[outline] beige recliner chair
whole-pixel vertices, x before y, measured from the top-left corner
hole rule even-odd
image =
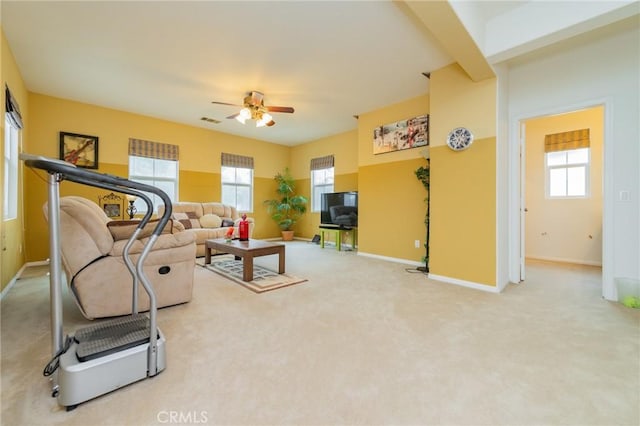
[[[97,204],[85,198],[74,196],[60,198],[60,237],[62,262],[70,289],[83,315],[90,319],[131,314],[132,305],[133,279],[124,262],[122,254],[128,238],[136,227],[135,221],[112,221]],[[187,302],[192,298],[196,247],[193,235],[186,233],[171,234],[171,221],[156,241],[145,261],[144,270],[155,291],[159,308]],[[140,237],[133,245],[130,251],[131,258],[135,265],[144,244],[158,222],[148,223]],[[148,311],[149,299],[143,288],[139,284],[138,299],[139,312]],[[46,218],[47,210],[46,203],[44,209]]]

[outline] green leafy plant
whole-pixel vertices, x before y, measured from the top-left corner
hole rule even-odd
[[[427,191],[427,195],[425,199],[427,206],[425,218],[424,222],[426,227],[426,237],[424,246],[426,251],[425,255],[422,260],[425,262],[425,267],[419,267],[418,269],[428,273],[429,271],[429,228],[430,186],[430,161],[428,158],[426,167],[422,166],[415,170],[415,174],[418,179],[423,185]]]
[[[277,198],[264,201],[264,203],[267,207],[268,212],[272,219],[277,223],[281,230],[288,231],[293,227],[298,220],[307,210],[308,199],[304,196],[295,194],[295,182],[288,168],[282,172],[278,172],[274,177],[277,185],[276,190]]]

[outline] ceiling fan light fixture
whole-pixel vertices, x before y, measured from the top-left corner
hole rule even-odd
[[[257,118],[256,127],[262,127],[273,121],[271,115],[267,113],[260,113]]]
[[[252,115],[250,109],[246,107],[245,107],[241,109],[239,113],[239,116],[243,117],[243,119],[250,119]],[[244,125],[244,122],[243,123]]]
[[[275,123],[272,116],[269,112],[286,113],[294,113],[294,108],[286,106],[280,106],[264,105],[263,96],[262,92],[251,91],[246,94],[243,105],[237,105],[225,102],[212,101],[213,104],[236,106],[241,107],[240,111],[227,117],[229,119],[235,118],[239,123],[246,124],[246,120],[256,120],[256,127],[273,126]]]

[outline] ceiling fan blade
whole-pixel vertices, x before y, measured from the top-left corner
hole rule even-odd
[[[214,104],[224,105],[231,106],[242,107],[242,105],[235,104],[223,102],[212,101],[211,103]]]
[[[269,127],[273,126],[276,123],[274,122],[276,121],[272,120],[267,123],[265,125]]]
[[[294,112],[294,108],[290,107],[274,106],[265,106],[266,110],[270,112],[292,113]]]
[[[239,113],[235,113],[237,114],[234,114],[225,118],[229,119],[235,119],[238,115],[239,117]]]

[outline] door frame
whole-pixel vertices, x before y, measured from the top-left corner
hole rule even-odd
[[[524,149],[526,141],[523,131],[524,121],[545,116],[566,113],[599,106],[604,107],[603,128],[603,159],[602,172],[603,186],[602,235],[602,296],[609,300],[615,300],[615,291],[613,278],[611,274],[611,266],[613,262],[612,243],[613,233],[612,213],[614,205],[612,172],[613,168],[613,111],[611,98],[602,98],[585,101],[575,104],[552,107],[511,117],[509,121],[509,182],[509,232],[510,236],[509,241],[509,280],[516,283],[524,280],[524,195],[525,164]]]

